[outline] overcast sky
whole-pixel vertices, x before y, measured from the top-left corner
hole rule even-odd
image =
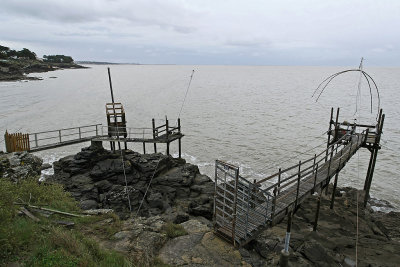
[[[261,0],[118,0],[1,0],[0,9],[0,44],[16,49],[26,47],[34,51],[40,56],[44,54],[63,54],[70,55],[76,60],[86,60],[152,64],[198,64],[275,65],[346,65],[357,66],[361,57],[365,57],[368,66],[400,66],[400,0],[315,0],[278,1]]]

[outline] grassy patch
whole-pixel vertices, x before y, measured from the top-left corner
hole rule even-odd
[[[162,232],[166,234],[168,238],[173,238],[189,234],[187,232],[182,225],[180,225],[172,223],[166,223],[162,228]]]
[[[78,218],[64,217],[53,213],[50,218],[40,217],[40,222],[34,222],[29,218],[17,216],[18,207],[14,202],[24,202],[33,205],[44,206],[62,211],[78,213],[80,210],[76,202],[68,193],[64,191],[61,185],[47,185],[39,184],[35,178],[22,181],[17,184],[12,183],[5,179],[0,178],[0,266],[9,262],[17,261],[28,266],[133,266],[123,255],[113,251],[107,251],[100,248],[98,243],[88,238],[81,232],[83,228],[90,228],[95,233],[111,234],[121,226],[119,219],[116,215],[111,214]],[[74,221],[78,226],[73,229],[68,229],[57,225],[52,221],[59,219]],[[101,224],[100,221],[112,219],[112,223]]]

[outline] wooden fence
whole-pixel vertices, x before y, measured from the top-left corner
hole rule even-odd
[[[30,149],[29,134],[16,133],[10,134],[6,131],[4,137],[6,148],[6,150],[9,154],[10,152],[25,151],[29,151]]]

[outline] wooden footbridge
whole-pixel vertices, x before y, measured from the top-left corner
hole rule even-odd
[[[339,109],[337,109],[336,120],[333,122],[333,109],[332,107],[328,133],[327,149],[304,161],[285,169],[280,169],[275,173],[263,179],[251,181],[241,176],[238,167],[217,159],[215,166],[214,223],[215,233],[237,246],[242,246],[256,237],[261,231],[282,221],[286,215],[294,213],[302,202],[315,192],[321,193],[329,184],[334,176],[334,187],[331,199],[331,208],[333,208],[338,175],[350,159],[363,146],[372,152],[364,188],[366,192],[364,205],[367,201],[375,165],[377,152],[380,148],[379,144],[385,115],[380,111],[377,125],[361,125],[346,123],[339,123]],[[318,217],[318,210],[314,227],[316,228]]]
[[[178,118],[176,126],[171,126],[167,117],[161,125],[156,125],[155,119],[152,119],[152,127],[146,128],[138,128],[126,127],[125,113],[121,103],[106,103],[107,126],[100,124],[95,124],[76,127],[30,133],[10,133],[6,132],[4,136],[6,151],[10,153],[20,151],[36,152],[89,141],[102,142],[109,142],[111,149],[115,150],[117,142],[121,150],[121,143],[125,144],[125,149],[127,149],[127,143],[141,143],[143,146],[143,153],[146,153],[146,144],[153,144],[154,152],[157,153],[157,144],[166,144],[166,151],[169,156],[170,152],[170,143],[174,141],[178,141],[179,159],[181,156],[181,138],[184,136],[181,131],[181,120]]]

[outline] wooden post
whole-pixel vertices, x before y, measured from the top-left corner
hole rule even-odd
[[[296,210],[297,208],[298,199],[299,193],[300,183],[301,173],[300,174],[301,167],[301,161],[299,161],[298,170],[298,175],[297,188],[296,197],[294,209]]]
[[[181,158],[181,137],[179,137],[178,142],[178,148],[179,158]],[[178,132],[180,136],[181,131],[181,127],[180,118],[178,118]]]
[[[287,254],[289,252],[289,248],[291,232],[292,220],[292,212],[293,211],[289,212],[288,216],[287,229],[285,240],[284,250]]]
[[[57,131],[59,132],[59,142],[61,143],[62,142],[61,135],[61,130]]]
[[[330,209],[333,209],[334,205],[335,197],[335,193],[337,186],[338,177],[339,173],[339,169],[341,164],[341,159],[339,160],[339,164],[338,171],[336,173],[334,182],[332,194],[330,206]]]
[[[81,139],[81,129],[82,128],[78,127],[79,139]]]
[[[331,153],[329,162],[327,172],[327,178],[326,189],[325,193],[327,196],[328,192],[329,185],[330,179],[330,170],[333,154],[333,150],[331,150]]]
[[[96,129],[96,136],[98,136],[98,125],[95,125]]]
[[[327,149],[325,159],[325,163],[327,160],[328,154],[328,150],[330,143],[331,131],[331,127],[332,123],[333,115],[334,108],[332,106],[331,111],[329,123],[328,138],[327,145]]]
[[[370,173],[371,172],[371,168],[374,158],[375,150],[375,146],[377,139],[376,139],[379,132],[379,128],[382,116],[382,109],[381,109],[379,114],[376,133],[375,140],[375,144],[374,142],[373,147],[372,149],[369,163],[366,177],[364,185],[364,191],[366,191],[368,186]]]
[[[364,187],[364,191],[366,191],[368,185],[369,179],[369,174],[371,170],[372,163],[374,158],[375,150],[371,151],[371,153],[368,167],[367,174],[365,180]]]
[[[156,138],[155,120],[154,117],[152,120],[153,136],[154,142]],[[156,142],[153,143],[154,147],[154,153],[157,153],[157,146]]]
[[[146,154],[146,149],[145,142],[143,142],[143,154]]]
[[[319,214],[320,207],[321,201],[321,193],[318,197],[317,205],[317,209],[316,211],[314,223],[313,227],[313,231],[316,231],[317,229]]]
[[[286,234],[285,239],[284,249],[281,252],[279,262],[279,266],[282,267],[286,267],[290,264],[288,263],[289,257],[289,247],[291,231],[292,217],[292,213],[291,211],[288,215],[288,219],[287,230]]]
[[[379,132],[376,138],[374,146],[374,157],[370,171],[369,175],[368,182],[365,194],[364,201],[364,207],[366,207],[367,202],[369,198],[369,193],[372,182],[373,175],[376,162],[376,160],[379,148],[379,144],[383,126],[384,121],[385,117],[385,114],[383,114],[380,121],[379,128]]]
[[[166,139],[167,151],[167,155],[170,155],[169,144],[169,126],[167,116],[166,118]]]

